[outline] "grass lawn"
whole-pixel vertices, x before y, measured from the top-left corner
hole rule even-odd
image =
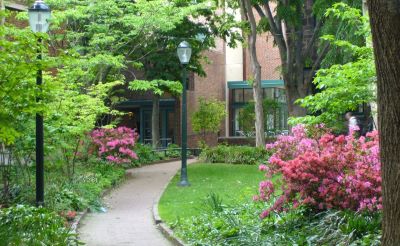
[[[172,223],[178,218],[186,218],[197,215],[201,212],[200,207],[203,206],[205,198],[211,193],[215,193],[222,199],[222,203],[230,205],[246,201],[250,201],[257,192],[259,182],[264,179],[264,174],[258,170],[258,165],[243,165],[221,164],[207,164],[200,163],[188,165],[188,176],[191,187],[177,187],[180,172],[173,178],[161,198],[159,204],[159,213],[162,219],[168,223]]]

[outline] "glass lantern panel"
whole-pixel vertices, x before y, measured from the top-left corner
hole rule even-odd
[[[51,14],[51,12],[37,11],[30,11],[29,14],[29,21],[32,31],[36,33],[36,32],[40,32],[44,33],[48,31],[49,25],[49,21]]]
[[[177,52],[179,59],[182,64],[188,64],[191,56],[191,48],[178,48]]]

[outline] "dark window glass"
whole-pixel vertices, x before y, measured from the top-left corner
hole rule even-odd
[[[233,89],[233,94],[234,102],[236,103],[240,103],[244,101],[243,98],[243,89]]]
[[[251,89],[244,89],[244,102],[254,101],[253,100],[253,90]]]

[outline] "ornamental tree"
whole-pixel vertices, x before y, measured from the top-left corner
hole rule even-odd
[[[204,141],[205,141],[206,133],[209,132],[218,133],[221,123],[224,118],[226,114],[225,103],[220,101],[215,100],[207,100],[204,98],[199,98],[199,107],[197,111],[193,113],[192,118],[192,125],[193,131],[197,133],[201,133]]]

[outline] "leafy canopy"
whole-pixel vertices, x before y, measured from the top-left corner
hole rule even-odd
[[[338,64],[332,66],[326,69],[320,69],[317,73],[313,82],[319,91],[316,95],[311,95],[297,101],[301,106],[306,108],[312,114],[304,117],[294,118],[290,119],[291,124],[301,123],[310,124],[315,124],[324,123],[333,128],[340,129],[340,120],[345,112],[357,109],[360,104],[371,102],[375,100],[373,86],[376,81],[375,62],[374,64],[372,47],[355,45],[348,41],[344,40],[338,40],[329,35],[322,37],[335,46],[339,46],[355,57],[355,60],[342,65]],[[360,14],[359,10],[350,7],[342,3],[335,5],[327,11],[327,15],[334,15],[357,26],[359,31],[358,35],[365,37],[370,41],[370,31],[368,28],[368,20]]]

